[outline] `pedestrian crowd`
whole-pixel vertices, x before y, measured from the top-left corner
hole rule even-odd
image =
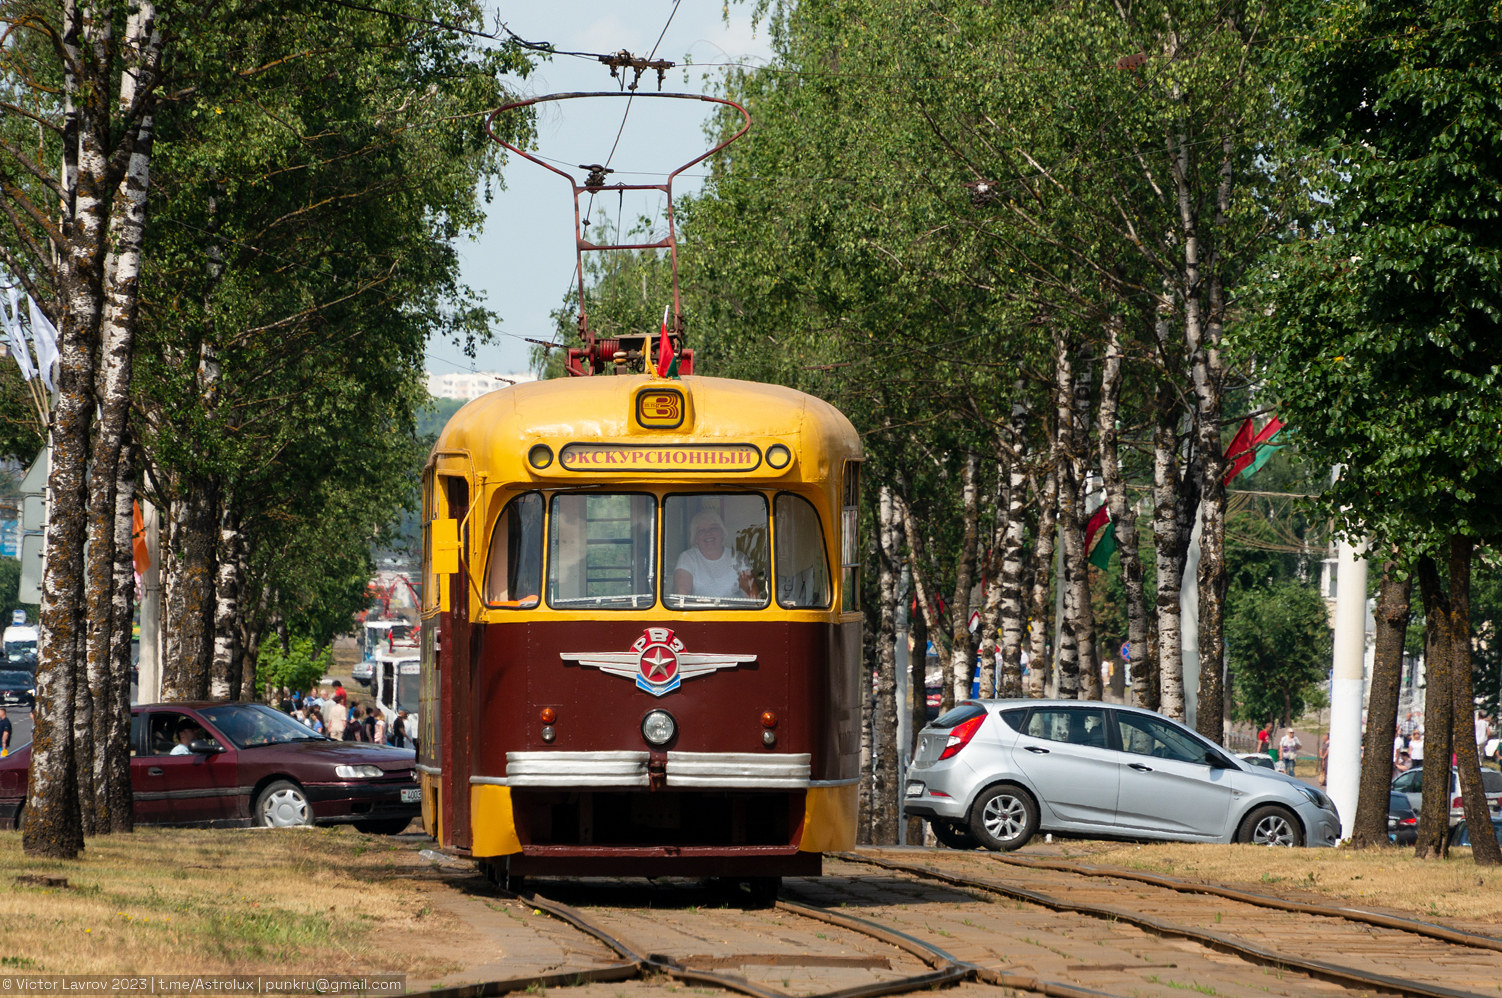
[[[362,705],[348,694],[340,681],[335,680],[331,687],[314,688],[306,692],[289,690],[283,686],[272,704],[316,732],[334,740],[367,742],[403,748],[416,746],[415,731],[409,731],[411,724],[409,711],[399,710],[389,724],[384,714],[372,704]]]

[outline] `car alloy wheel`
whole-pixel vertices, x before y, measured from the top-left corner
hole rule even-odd
[[[279,781],[267,787],[258,798],[256,806],[257,824],[263,827],[293,827],[311,825],[312,818],[307,799],[301,788],[288,781]]]
[[[1272,846],[1299,846],[1303,844],[1302,833],[1296,821],[1284,809],[1274,806],[1264,806],[1254,811],[1244,822],[1241,841],[1255,845]]]
[[[981,846],[994,851],[1009,851],[1020,847],[1030,840],[1036,830],[1039,818],[1036,805],[1026,791],[1014,785],[1004,784],[984,792],[971,808],[970,829]]]

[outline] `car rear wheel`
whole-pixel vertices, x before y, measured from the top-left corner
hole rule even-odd
[[[1284,808],[1274,805],[1265,805],[1251,812],[1243,822],[1237,838],[1242,843],[1270,846],[1303,846],[1303,833],[1296,818]]]
[[[969,827],[979,844],[992,851],[1010,851],[1020,847],[1030,840],[1037,828],[1039,820],[1037,805],[1026,791],[1016,785],[1004,784],[985,791],[975,802],[970,812]]]
[[[267,786],[257,798],[254,815],[256,824],[262,827],[294,827],[311,825],[313,821],[307,798],[302,788],[288,781],[277,781]]]
[[[964,823],[935,819],[929,823],[938,842],[949,848],[963,850],[973,850],[980,844]]]

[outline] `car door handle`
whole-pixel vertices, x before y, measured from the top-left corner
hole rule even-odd
[[[1050,750],[1046,748],[1038,746],[1028,746],[1026,750],[1036,754],[1049,754]]]
[[[153,766],[148,768],[148,775],[157,776],[163,775],[164,771],[161,767],[157,767]]]
[[[1129,767],[1140,772],[1153,772],[1152,767],[1139,763],[1130,763]]]

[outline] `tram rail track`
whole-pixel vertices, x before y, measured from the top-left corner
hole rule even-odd
[[[879,848],[863,852],[832,854],[830,858],[945,883],[963,889],[991,892],[1011,900],[1039,905],[1053,910],[1126,923],[1161,937],[1182,939],[1256,963],[1298,972],[1342,987],[1432,998],[1475,998],[1484,993],[1435,981],[1423,981],[1373,971],[1260,945],[1235,935],[1170,920],[1140,910],[1141,896],[1128,899],[1137,906],[1099,903],[1074,896],[1060,897],[1038,889],[970,874],[957,874],[934,867],[883,859]],[[985,863],[1020,870],[1059,873],[1074,877],[1136,883],[1177,894],[1204,896],[1271,911],[1329,919],[1416,937],[1454,947],[1502,953],[1502,940],[1413,919],[1347,907],[1288,900],[1232,888],[1181,880],[1161,875],[1052,860],[1036,860],[990,853],[939,851],[925,858],[977,856]],[[1502,961],[1492,961],[1497,975],[1502,976]],[[1441,961],[1427,961],[1432,968]]]
[[[615,957],[614,962],[429,991],[440,998],[479,998],[540,988],[661,978],[761,998],[872,998],[973,982],[1057,998],[1099,998],[1180,992],[1187,986],[1218,994],[1396,994],[1435,998],[1476,998],[1497,993],[1502,968],[1502,939],[1379,912],[1298,901],[1148,873],[1060,861],[946,850],[918,853],[868,849],[826,857],[833,867],[823,878],[788,880],[785,899],[766,909],[684,907],[661,894],[648,905],[616,906],[589,886],[563,882],[556,890],[585,897],[579,908],[539,894],[496,894],[515,899],[587,936]],[[1288,939],[1302,936],[1347,958],[1343,961],[1300,952]],[[867,941],[859,944],[826,936],[816,925],[835,927]],[[1382,954],[1411,952],[1412,964],[1396,970]],[[969,936],[934,923],[946,917],[970,927]],[[705,940],[729,946],[695,948],[686,923]],[[795,949],[756,949],[757,935]],[[1065,944],[1039,938],[1039,925],[1060,936]],[[882,921],[849,913],[862,905]],[[1423,968],[1430,979],[1413,979],[1413,967]]]

